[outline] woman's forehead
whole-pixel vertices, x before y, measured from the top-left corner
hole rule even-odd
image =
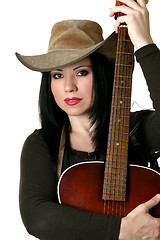
[[[76,71],[76,68],[83,67],[87,66],[85,67],[91,67],[91,62],[90,57],[87,57],[73,64],[69,65],[68,66],[56,69],[55,70],[63,71],[67,69],[75,69]]]

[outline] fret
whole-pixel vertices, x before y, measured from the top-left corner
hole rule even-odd
[[[115,64],[116,66],[129,67],[134,67],[132,65],[124,64]]]
[[[120,124],[115,124],[115,126],[120,126],[125,127],[129,127],[128,123],[127,125],[122,124],[124,125]]]
[[[116,167],[112,169],[113,168],[108,168],[107,171],[104,172],[107,173],[105,177],[105,180],[113,178],[111,179],[114,180],[115,180],[119,179],[119,181],[121,181],[121,183],[124,182],[125,179],[124,178],[127,173],[127,166],[125,165],[123,166],[122,164],[122,166],[118,168],[118,166],[116,169]],[[113,185],[115,184],[114,181],[112,181],[111,184],[112,185],[113,183]],[[114,173],[111,171],[114,170]],[[122,178],[120,179],[118,178]]]
[[[114,141],[119,143],[122,142],[122,143],[125,142],[123,143],[127,142],[128,144],[128,135],[127,134],[122,136],[123,135],[113,134],[111,133],[109,137],[109,141]]]
[[[117,115],[113,113],[111,115],[111,120],[113,121],[110,125],[111,127],[116,126],[120,126],[129,127],[129,123],[130,117],[125,117],[121,114],[120,113]],[[119,108],[118,110],[120,110]]]
[[[125,106],[125,104],[123,105],[118,103],[117,104],[116,108],[114,105],[113,107],[113,111],[115,111],[111,113],[111,118],[113,119],[114,116],[115,118],[115,114],[118,115],[119,119],[122,115],[123,117],[123,114],[128,114],[126,113],[130,112],[130,104],[129,106]],[[117,105],[119,104],[120,106]]]
[[[123,131],[118,128],[120,127],[122,130],[122,127],[124,132],[127,132],[128,131],[129,123],[130,118],[124,118],[119,115],[118,117],[120,117],[118,119],[114,119],[114,116],[113,118],[114,122],[111,124],[110,125],[112,131],[109,132],[111,132],[115,131],[114,128],[116,128],[116,133],[118,129],[121,133]],[[125,131],[124,130],[124,129],[128,129]]]
[[[122,125],[120,126],[116,126],[116,128],[112,128],[110,132],[109,131],[108,139],[108,143],[109,145],[109,140],[111,139],[109,139],[111,136],[116,137],[116,133],[117,135],[119,132],[120,130],[120,132],[123,131],[125,132],[123,133],[127,133],[125,135],[123,134],[124,135],[120,134],[122,135],[118,134],[121,136],[119,137],[128,136],[127,132],[128,133],[129,128],[125,127],[125,129]]]
[[[109,168],[108,164],[107,166],[106,164],[106,169],[105,173],[104,171],[105,175],[104,179],[107,179],[110,173],[111,174],[112,174],[116,176],[117,177],[121,176],[121,178],[123,174],[124,175],[123,171],[125,170],[126,173],[127,169],[127,165],[125,163],[121,163],[117,164],[114,162],[113,163],[114,167],[113,168]],[[119,169],[116,167],[120,166],[118,167],[122,166],[124,168],[119,168]]]
[[[117,148],[117,145],[115,149],[115,146],[112,146],[109,148],[106,149],[109,150],[107,149],[111,150],[120,151],[126,151],[124,150],[128,151],[128,148],[126,147],[122,147],[118,146]]]
[[[133,53],[127,52],[117,52],[117,54],[122,55],[120,54],[129,55],[133,56]]]
[[[126,191],[126,187],[124,182],[124,180],[121,184],[118,180],[117,178],[117,183],[115,184],[111,184],[110,188],[106,189],[109,193],[109,191],[114,191],[116,189],[119,191],[117,192],[122,191]]]
[[[129,103],[126,101],[127,102],[123,101],[116,101],[117,106],[111,106],[113,107],[113,111],[115,112],[112,112],[115,117],[115,114],[119,117],[125,113],[126,112],[124,111],[129,109],[130,110],[131,105],[130,107],[130,101]]]
[[[114,161],[118,161],[116,162],[122,161],[122,162],[126,161],[125,157],[128,156],[128,150],[127,146],[120,147],[112,146],[111,146],[110,150],[108,147],[107,150],[107,155],[108,153],[107,159],[109,159],[110,163],[113,164],[114,164]]]
[[[124,158],[128,157],[128,154],[119,154],[115,153],[114,155],[113,153],[113,156],[118,157],[126,157]],[[111,153],[108,157],[112,156],[112,155]]]
[[[106,179],[109,178],[110,175],[114,176],[114,178],[118,178],[118,177],[123,175],[126,174],[127,167],[125,166],[123,166],[124,164],[122,166],[124,167],[118,167],[118,166],[114,168],[108,168],[107,173],[107,177],[105,177]],[[122,171],[126,170],[125,171],[125,172]],[[113,181],[112,183],[114,183]]]
[[[124,101],[120,101],[122,102],[118,101],[113,102],[116,103],[112,105],[112,111],[110,115],[112,117],[116,117],[114,116],[121,117],[122,115],[122,118],[124,113],[125,115],[128,114],[128,108],[130,111],[130,103],[127,103],[127,100],[126,102]]]
[[[132,73],[132,68],[130,67],[124,66],[126,65],[121,65],[121,66],[117,64],[117,65],[115,63],[116,68],[117,66],[117,71],[116,69],[118,75],[124,75],[124,71],[125,73],[126,71],[127,75],[131,75]]]
[[[125,118],[130,119],[130,116],[121,116],[124,120]],[[115,115],[113,116],[117,118],[118,117],[120,117],[120,115],[113,114]],[[128,124],[127,126],[129,126]]]
[[[125,109],[129,109],[129,111],[131,106],[130,106],[130,101],[124,100],[122,98],[121,100],[115,99],[115,102],[116,102],[117,106],[113,106],[114,112],[115,113],[114,115],[115,116],[116,113],[118,117],[122,114],[123,116],[124,112],[121,111],[120,113],[119,110],[123,110],[124,109],[125,110]],[[118,110],[116,111],[116,109]],[[117,112],[115,113],[115,111]],[[120,109],[119,109],[120,108]],[[120,114],[121,113],[121,114]]]
[[[111,131],[110,134],[119,135],[124,135],[125,137],[129,135],[129,133],[128,132],[124,133],[126,132],[118,132],[118,133],[114,131]]]
[[[117,96],[113,95],[112,98],[113,99],[118,99],[131,100],[131,97],[121,96]],[[127,115],[127,117],[128,117],[128,116]]]
[[[124,86],[115,86],[115,88],[124,89],[131,89],[131,87],[129,85],[128,87]]]
[[[115,188],[115,185],[113,187],[107,188],[106,189],[106,194],[110,194],[113,195],[111,194],[117,195],[121,195],[119,196],[124,195],[125,195],[126,191],[126,187],[123,187],[120,183],[119,186],[117,182],[116,186],[117,184],[118,186]]]
[[[122,175],[124,176],[118,176],[120,177],[116,179],[115,180],[113,175],[111,179],[111,177],[107,179],[105,179],[105,182],[110,182],[110,188],[107,189],[109,189],[113,188],[113,185],[115,189],[117,187],[118,189],[120,185],[121,187],[123,185],[125,189],[125,180],[126,174]]]
[[[116,140],[117,139],[113,139],[115,140],[109,139],[109,146],[114,146],[115,147],[115,144],[117,148],[122,149],[127,149],[125,147],[121,147],[120,143],[121,144],[123,144],[128,143],[128,139],[127,141],[118,139]],[[112,136],[108,137],[111,138],[111,137]],[[113,143],[114,145],[112,145]]]
[[[125,194],[126,190],[125,184],[118,184],[117,182],[116,186],[114,185],[109,188],[108,189],[106,185],[106,191],[105,189],[106,193],[107,194],[114,194],[118,195],[121,194]]]
[[[104,194],[107,195],[109,195],[107,196],[111,198],[107,200],[112,200],[112,196],[113,197],[112,195],[122,197],[123,196],[125,196],[126,192],[126,187],[122,188],[121,186],[117,186],[117,187],[113,189],[109,188],[105,185]]]
[[[113,166],[112,167],[108,164],[111,162],[107,161],[109,162],[106,162],[107,170],[108,171],[109,167],[111,170],[112,168],[114,173],[114,170],[114,169],[118,169],[116,168],[120,166],[124,165],[122,166],[126,165],[127,167],[126,163],[125,158],[121,158],[121,160],[119,157],[117,161],[117,159],[113,154],[112,156],[111,154],[110,159],[107,160],[110,160],[112,162]],[[118,174],[118,170],[116,173]]]
[[[119,185],[124,185],[125,187],[125,179],[127,172],[127,168],[126,171],[122,174],[117,175],[115,174],[107,173],[107,178],[105,178],[105,182],[108,182],[106,181],[110,182],[110,189],[112,185],[113,186],[114,186],[118,184]]]
[[[128,132],[124,133],[126,132],[118,132],[118,133],[115,131],[110,131],[110,134],[113,134],[115,136],[116,135],[120,135],[120,137],[123,137],[121,135],[124,135],[125,137],[128,136]]]
[[[126,193],[126,189],[116,188],[118,189],[113,190],[109,188],[106,188],[105,192],[106,196],[108,196],[110,199],[107,200],[112,200],[112,198],[113,196],[121,199],[124,197],[125,197]],[[121,201],[120,199],[119,201]]]
[[[129,107],[120,105],[121,106],[114,106],[112,107],[117,109],[118,108],[126,109],[130,109],[130,105]]]
[[[112,169],[113,168],[108,168],[105,172],[106,177],[105,175],[104,179],[107,180],[110,176],[110,175],[114,176],[114,178],[115,180],[119,178],[120,177],[121,177],[121,181],[125,181],[124,180],[123,176],[126,175],[127,170],[127,166],[125,164],[121,164],[122,167],[121,168],[119,167],[118,169],[118,166],[114,166],[116,167]],[[114,180],[112,183],[114,184]]]
[[[115,157],[115,155],[108,155],[113,158],[111,159],[113,164],[120,163],[126,163],[126,161],[122,159],[119,159],[120,161],[121,162],[117,162],[117,158],[114,159],[113,157]],[[116,168],[114,167],[118,165],[113,165],[113,169]],[[118,156],[122,156],[120,155],[118,155]],[[126,155],[125,156],[126,158]],[[117,156],[117,155],[116,155],[116,156]]]
[[[116,78],[123,78],[132,79],[132,77],[130,76],[121,75],[117,75]]]
[[[105,173],[106,176],[105,176],[104,180],[107,181],[107,179],[111,178],[111,174],[113,176],[112,179],[116,179],[115,180],[119,178],[122,178],[120,179],[123,183],[124,179],[123,176],[125,176],[127,172],[127,169],[125,165],[124,166],[123,168],[119,168],[119,169],[115,167],[115,169],[113,169],[114,173],[113,173],[111,168],[109,169]],[[115,184],[113,180],[111,184]]]
[[[106,196],[107,200],[113,200],[113,196],[115,199],[115,201],[125,201],[125,198],[124,200],[126,193],[126,189],[122,191],[121,189],[117,189],[117,191],[112,191],[106,187],[104,194]]]
[[[127,133],[129,129],[129,124],[128,124],[130,119],[115,119],[115,122],[111,125],[110,126],[110,130],[109,132],[110,134],[114,132],[119,133],[120,131],[120,134],[123,130],[124,133]]]
[[[113,141],[115,141],[115,142],[116,145],[117,143],[116,147],[119,147],[121,142],[121,144],[123,144],[127,143],[128,145],[128,136],[127,135],[124,137],[126,138],[121,141],[119,141],[121,136],[114,136],[114,135],[109,138],[112,138],[108,140],[113,142],[112,143],[113,145],[114,143]],[[116,138],[117,139],[115,139],[115,138]],[[123,148],[124,150],[124,147]]]
[[[107,179],[112,176],[114,176],[114,178],[118,178],[118,177],[126,174],[127,172],[127,166],[124,164],[120,164],[122,165],[118,167],[118,166],[114,168],[108,168],[106,172],[104,173],[107,173],[107,176],[104,177]],[[114,172],[112,172],[113,169]],[[114,184],[114,182],[111,183]]]
[[[119,140],[119,142],[118,143],[126,143],[127,142],[128,144],[128,141],[124,140]],[[111,138],[110,141],[112,143],[117,143],[117,141],[116,139],[112,140]],[[116,145],[118,146],[120,145]]]
[[[105,196],[107,200],[112,201],[114,200],[112,199],[116,199],[113,201],[125,201],[125,197],[126,193],[127,192],[123,193],[120,192],[119,194],[111,193],[113,194],[109,193],[103,195]]]
[[[107,179],[104,180],[107,182],[111,182],[110,185],[109,191],[110,190],[113,188],[117,188],[115,187],[120,188],[118,187],[123,185],[123,186],[125,190],[125,180],[126,174],[122,175],[124,176],[119,176],[119,178],[115,179],[114,178],[113,174],[112,177],[111,177]],[[120,179],[123,177],[123,180]],[[112,182],[116,181],[115,182],[115,183]]]
[[[111,180],[116,180],[116,185],[115,183],[114,185],[113,181],[112,182],[110,185],[110,191],[112,188],[116,188],[115,187],[115,184],[118,189],[120,186],[122,190],[122,188],[125,189],[125,178],[124,180],[125,176],[122,177],[124,177],[122,181],[120,178],[115,179],[106,179],[107,182],[107,180],[110,181]]]
[[[106,159],[109,160],[109,164],[113,165],[112,164],[112,162],[113,156],[116,160],[117,158],[117,161],[121,159],[118,159],[122,157],[120,156],[124,156],[123,160],[127,162],[128,154],[128,150],[127,148],[123,149],[124,148],[119,148],[109,147],[111,148],[107,148],[107,155],[108,155]],[[106,168],[107,166],[107,160],[106,162]]]
[[[126,42],[130,43],[130,40],[125,39],[121,39],[121,40],[118,41],[121,42]]]
[[[111,194],[111,195],[115,193],[117,195],[123,193],[121,194],[125,194],[126,190],[126,187],[124,183],[122,187],[121,183],[119,186],[115,186],[119,183],[116,184],[112,186],[114,187],[109,187],[108,189],[107,185],[105,185],[105,189],[103,190],[105,190],[105,194]]]
[[[129,134],[127,130],[128,130],[128,128],[123,128],[122,126],[124,125],[121,125],[120,128],[116,129],[118,128],[112,128],[109,132],[109,137],[111,137],[111,136],[116,139],[119,138],[123,140],[122,138],[127,137],[128,137],[128,133]],[[125,130],[126,129],[126,131],[124,131],[122,130]],[[122,131],[123,131],[123,133],[121,133]],[[120,131],[117,131],[118,130]],[[128,141],[128,138],[127,139]]]
[[[109,178],[109,175],[113,180],[113,178],[117,178],[122,175],[125,175],[126,173],[126,169],[128,168],[125,168],[125,172],[122,171],[124,171],[124,167],[116,167],[113,169],[111,168],[112,169],[108,169],[107,174],[108,172],[107,178]],[[113,173],[112,170],[114,170],[115,169],[116,172]],[[119,169],[119,173],[118,171]]]
[[[114,201],[126,201],[122,199],[125,197],[126,193],[126,191],[124,192],[119,191],[121,192],[107,192],[106,190],[106,197],[108,200],[112,200],[113,198],[113,196],[116,200]]]
[[[126,194],[121,195],[123,194],[116,195],[114,194],[110,195],[112,194],[104,194],[103,197],[110,201],[113,201],[114,198],[114,201],[125,201],[125,196]]]
[[[130,109],[128,108],[117,108],[117,111],[118,115],[116,120],[115,117],[114,113],[112,114],[111,119],[113,121],[110,125],[110,126],[113,130],[114,127],[118,128],[116,127],[123,127],[124,125],[124,129],[128,129],[126,128],[130,126],[129,125],[130,118],[123,118],[122,114],[124,113],[118,112],[119,109],[119,111],[122,110],[128,111]]]
[[[109,152],[107,157],[105,158],[109,160],[110,163],[110,160],[113,164],[117,162],[118,163],[119,161],[126,162],[126,158],[128,157],[128,148],[126,151],[126,148],[123,152],[121,151],[116,151],[120,149],[116,149],[112,148],[110,152],[109,149],[107,149]],[[106,163],[107,165],[107,162]]]
[[[118,186],[118,180],[117,183],[113,185],[108,188],[107,187],[108,186],[105,186],[106,188],[105,193],[108,194],[122,194],[120,193],[125,194],[126,190],[126,187],[124,183],[123,184],[119,184]]]

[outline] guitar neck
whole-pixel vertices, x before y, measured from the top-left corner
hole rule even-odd
[[[114,77],[111,108],[109,129],[107,151],[104,178],[103,192],[102,199],[105,200],[121,201],[125,201],[126,191],[127,166],[128,156],[128,142],[129,128],[130,116],[131,94],[132,79],[133,65],[133,46],[128,35],[128,30],[126,25],[121,25],[119,29],[118,39],[117,46],[117,52],[115,66],[115,72]]]

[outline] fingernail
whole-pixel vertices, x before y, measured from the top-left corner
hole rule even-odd
[[[155,196],[159,199],[160,199],[160,195],[159,193]]]

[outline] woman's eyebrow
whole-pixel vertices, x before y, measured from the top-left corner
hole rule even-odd
[[[72,70],[74,70],[85,67],[91,67],[91,65],[81,65],[76,67]],[[55,69],[52,71],[61,71],[62,73],[63,69]]]
[[[80,65],[82,66],[78,66],[73,69],[74,70],[79,69],[77,68],[87,67],[91,67],[91,65]]]
[[[62,69],[55,69],[52,71],[62,71]]]

